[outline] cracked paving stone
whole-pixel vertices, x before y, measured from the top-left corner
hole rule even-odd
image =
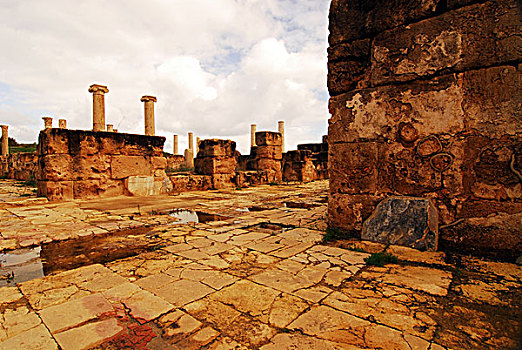
[[[24,306],[20,306],[14,309],[5,309],[0,315],[0,341],[10,338],[16,335],[26,331],[39,325],[41,321],[37,314],[33,311]]]
[[[128,309],[130,309],[130,315],[141,323],[150,321],[173,309],[173,305],[147,291],[140,290],[128,298],[123,302]]]
[[[361,273],[360,277],[364,279],[378,281],[428,293],[434,295],[443,296],[447,295],[449,286],[452,280],[452,273],[432,268],[417,266],[410,266],[390,265],[384,268],[373,267]]]
[[[232,284],[239,279],[225,273],[213,270],[200,270],[186,268],[181,274],[181,278],[200,282],[213,288],[214,289],[219,290],[226,286]]]
[[[174,282],[180,279],[169,275],[167,270],[166,273],[160,273],[151,275],[140,279],[133,283],[137,285],[142,288],[151,292],[161,288],[170,283]],[[180,271],[181,273],[181,268]]]
[[[326,350],[360,350],[362,348],[346,344],[337,343],[300,334],[287,334],[281,333],[272,338],[269,344],[262,346],[259,350],[292,350],[303,349]]]
[[[270,310],[269,318],[269,323],[274,326],[278,328],[284,328],[291,322],[297,318],[305,309],[309,307],[309,304],[297,297],[287,294],[283,294],[276,298],[273,303]]]
[[[0,350],[30,349],[47,350],[54,350],[58,349],[58,346],[54,340],[46,327],[42,323],[38,326],[18,334],[0,343]]]
[[[123,326],[119,325],[116,319],[112,318],[104,320],[86,324],[77,328],[75,328],[59,333],[53,335],[63,350],[83,350],[97,345],[115,336],[123,330]]]
[[[314,283],[304,279],[305,278],[298,277],[288,272],[280,270],[272,269],[250,277],[253,281],[266,286],[285,292],[290,293],[294,292],[296,290],[309,287],[313,285]]]
[[[51,332],[57,332],[77,325],[100,316],[114,312],[114,310],[109,302],[100,294],[92,294],[79,299],[67,302],[46,308],[40,311],[40,316],[45,324]]]
[[[201,298],[213,292],[213,289],[199,282],[192,281],[188,280],[180,280],[169,284],[161,288],[154,292],[157,295],[164,299],[168,302],[172,304],[176,307],[180,307],[191,302]]]
[[[229,328],[231,323],[242,313],[229,306],[222,303],[210,296],[186,305],[184,308],[188,313],[197,318],[210,323],[220,330],[224,330]]]

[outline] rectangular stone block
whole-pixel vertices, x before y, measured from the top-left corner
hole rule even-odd
[[[67,134],[58,131],[56,131],[60,129],[45,129],[40,132],[38,140],[38,152],[40,155],[55,154],[65,154],[69,152],[69,144]]]
[[[377,190],[378,170],[378,148],[377,143],[369,142],[359,142],[355,143],[337,143],[330,146],[330,152],[329,157],[330,161],[329,165],[330,177],[330,188],[336,193],[373,193]]]
[[[230,173],[232,174],[215,174],[211,175],[212,188],[216,189],[220,189],[227,188],[235,187],[234,179],[235,177],[235,173]]]
[[[329,144],[340,142],[353,142],[357,140],[395,140],[399,136],[404,137],[404,142],[412,142],[419,138],[425,137],[431,134],[447,133],[454,134],[463,131],[465,126],[465,114],[463,109],[465,101],[465,95],[458,78],[452,75],[435,78],[429,81],[415,81],[407,84],[396,86],[383,86],[372,89],[365,89],[331,98],[329,108],[332,116],[329,122]],[[401,127],[408,123],[411,127],[412,135],[401,135]]]
[[[282,146],[282,138],[281,134],[277,132],[272,132],[265,131],[261,132],[256,132],[255,136],[256,140],[256,145],[257,147],[262,146]]]
[[[256,156],[255,154],[256,158],[268,158],[277,160],[281,160],[282,158],[282,146],[274,145],[272,146],[260,146],[256,147],[256,152],[255,150]]]
[[[370,39],[365,39],[347,43],[344,43],[328,48],[328,77],[327,82],[329,91],[331,96],[347,92],[356,88],[363,88],[369,86],[370,70]]]
[[[236,149],[236,143],[230,140],[212,139],[201,140],[199,146],[199,151],[197,155],[198,158],[207,157],[234,157]]]
[[[438,240],[439,236],[438,227],[439,223],[437,209],[430,199],[415,197],[392,196],[380,202],[375,210],[372,214],[363,224],[361,235],[361,239],[387,244],[391,244],[405,246],[421,250],[436,251],[438,247]]]
[[[66,201],[74,199],[73,185],[73,181],[37,181],[37,195],[46,197],[50,201]]]
[[[130,176],[134,176],[141,175],[148,176],[152,175],[151,168],[151,163],[150,158],[143,156],[126,156],[123,155],[119,156],[113,156],[111,162],[111,178],[116,179],[122,179]]]
[[[361,231],[363,222],[372,214],[378,203],[385,197],[381,197],[372,195],[359,195],[336,193],[334,188],[330,188],[328,199],[328,227],[337,228],[352,233],[359,236]]]
[[[68,154],[48,154],[40,157],[39,156],[38,163],[37,179],[47,181],[57,181],[74,180],[74,164],[73,157]]]
[[[166,169],[167,165],[167,159],[164,157],[152,157],[151,160],[151,165],[152,169],[156,170],[157,169]]]
[[[101,180],[78,180],[73,182],[74,198],[76,199],[99,198],[106,198],[120,196],[125,194],[124,181],[120,180],[103,179]]]
[[[237,163],[235,158],[231,157],[206,157],[202,158],[195,158],[195,169],[196,173],[204,175],[221,174],[231,174],[235,173]]]
[[[443,71],[458,72],[495,65],[505,62],[519,61],[522,57],[522,27],[520,23],[521,10],[516,0],[499,0],[474,5],[453,11],[449,11],[439,16],[380,33],[373,42],[372,55],[371,82],[373,86],[416,79]]]
[[[281,161],[267,158],[259,158],[255,160],[256,166],[256,170],[261,171],[270,171],[281,172],[281,168],[282,166]]]
[[[131,176],[125,179],[125,189],[127,193],[133,196],[148,196],[159,195],[161,191],[161,182],[156,182],[153,176]]]
[[[354,0],[350,1],[342,0],[332,0],[330,7],[329,44],[332,46],[338,43],[371,36],[386,29],[393,28],[406,23],[411,23],[418,19],[432,16],[436,13],[438,5],[443,0],[379,0],[375,1],[361,0]]]
[[[284,161],[287,162],[300,162],[310,160],[312,159],[312,152],[309,150],[292,150],[294,151],[289,151],[285,153],[284,157]]]

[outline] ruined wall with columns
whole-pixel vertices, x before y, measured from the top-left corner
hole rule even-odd
[[[104,197],[111,197],[121,195],[153,195],[168,192],[168,184],[164,183],[167,178],[165,172],[167,163],[162,154],[165,138],[161,137],[116,133],[52,128],[40,131],[38,147],[38,168],[37,172],[38,194],[46,197],[51,200],[67,200],[83,198]]]
[[[522,93],[522,29],[520,3],[515,0],[481,1],[465,0],[453,1],[431,0],[385,1],[333,0],[330,9],[330,30],[328,56],[328,87],[330,92],[329,151],[330,190],[328,215],[330,226],[357,233],[381,200],[391,195],[397,195],[430,198],[439,212],[439,248],[499,257],[514,260],[522,250],[520,230],[522,226]]]

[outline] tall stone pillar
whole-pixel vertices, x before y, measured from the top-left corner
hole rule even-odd
[[[178,135],[174,135],[173,146],[173,153],[174,155],[178,155]]]
[[[113,125],[114,124],[107,124],[107,132],[115,132]]]
[[[185,159],[185,167],[188,168],[193,168],[194,166],[194,157],[193,150],[189,149],[185,149],[184,153]]]
[[[199,149],[200,139],[199,137],[196,137],[196,158],[198,153],[199,153]]]
[[[284,126],[285,122],[283,121],[278,121],[278,132],[281,134],[282,138],[282,151],[284,154],[285,150],[285,139]]]
[[[256,145],[256,138],[255,133],[256,135],[257,128],[256,124],[252,124],[251,127],[251,147],[255,147]]]
[[[192,154],[194,154],[193,141],[193,134],[194,133],[190,132],[188,134],[188,149],[192,151]]]
[[[93,93],[93,131],[105,131],[105,113],[104,94],[109,92],[108,88],[105,86],[94,84],[90,86],[88,91]]]
[[[61,129],[65,129],[67,128],[66,124],[66,120],[64,119],[59,119],[59,128]]]
[[[42,117],[42,118],[44,122],[44,129],[51,129],[52,127],[52,122],[53,118],[49,117]]]
[[[6,156],[9,154],[8,137],[8,126],[6,125],[1,125],[2,133],[2,137],[1,154],[2,156]]]
[[[153,96],[144,96],[141,98],[141,102],[144,102],[144,107],[145,129],[145,135],[151,136],[155,136],[155,132],[154,109],[154,103],[157,102],[157,98]]]

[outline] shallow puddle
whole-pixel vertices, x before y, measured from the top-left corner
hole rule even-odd
[[[176,224],[199,223],[203,223],[217,221],[222,221],[230,219],[230,217],[223,216],[215,214],[206,213],[198,211],[184,210],[174,210],[168,216],[176,218],[179,220],[171,224]]]
[[[25,248],[3,253],[0,253],[0,286],[13,286],[17,283],[25,282],[32,279],[39,278],[44,276],[42,260],[40,259],[41,247],[37,247],[33,248]]]
[[[253,226],[256,228],[256,232],[263,232],[272,234],[276,233],[282,233],[289,230],[295,228],[292,226],[273,223],[268,222],[268,223],[264,222]]]

